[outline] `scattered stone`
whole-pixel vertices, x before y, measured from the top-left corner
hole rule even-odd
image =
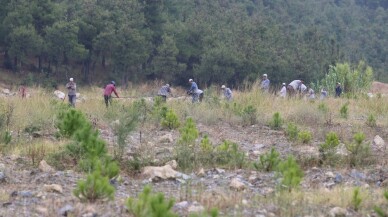
[[[143,169],[142,175],[147,178],[152,179],[150,180],[156,181],[160,179],[164,180],[169,179],[175,179],[177,176],[178,171],[173,170],[171,166],[170,165],[166,165],[161,167],[148,166]]]
[[[55,89],[54,94],[58,99],[64,100],[66,95],[64,95],[66,94],[58,90],[56,90]]]
[[[372,148],[377,151],[385,151],[386,149],[386,145],[384,140],[378,135],[376,135],[373,140],[372,144]]]
[[[11,93],[9,89],[2,89],[2,93],[8,95]]]
[[[70,213],[74,211],[73,205],[72,207],[70,204],[68,204],[66,205],[60,209],[59,208],[58,215],[61,216],[69,216],[69,212]]]
[[[329,182],[324,184],[326,188],[327,188],[331,189],[332,187],[336,185],[337,184],[333,181],[331,181]]]
[[[47,216],[48,214],[48,209],[44,207],[40,206],[38,206],[37,208],[36,206],[36,211],[44,216]]]
[[[45,160],[42,160],[39,164],[39,169],[43,172],[47,172],[47,173],[56,171],[49,165],[47,163]]]
[[[234,178],[229,185],[230,188],[238,191],[243,190],[246,188],[245,184],[240,181],[239,179],[235,178]]]
[[[332,217],[345,217],[347,213],[347,210],[343,208],[339,207],[335,207],[333,208],[329,211],[329,215]]]
[[[174,160],[167,162],[166,165],[170,165],[172,169],[175,169],[173,170],[177,169],[178,165],[179,164],[175,161],[177,160]]]
[[[204,168],[202,168],[197,172],[197,176],[200,177],[205,177],[206,175]]]
[[[97,214],[92,212],[89,212],[84,214],[83,213],[82,217],[97,217],[98,215]]]
[[[386,188],[384,187],[388,187],[388,179],[386,179],[382,182],[381,182],[380,186]]]
[[[18,195],[22,197],[32,197],[33,195],[34,194],[30,191],[19,191],[21,192],[14,191],[16,192],[12,192],[11,195],[12,196],[16,196]]]
[[[0,172],[4,172],[5,170],[5,165],[1,163],[0,164]]]
[[[188,212],[191,213],[199,213],[205,211],[205,208],[197,202],[195,202],[188,208]]]
[[[6,182],[6,177],[4,173],[2,172],[0,172],[0,183]]]
[[[243,199],[242,202],[243,205],[246,206],[250,203],[245,199]]]
[[[222,174],[226,172],[225,171],[224,169],[216,168],[215,170],[218,174]]]
[[[63,189],[61,185],[56,184],[52,184],[50,185],[44,185],[43,187],[46,192],[50,192],[63,193]]]
[[[351,174],[350,172],[350,176],[359,180],[365,180],[367,178],[365,174],[357,171],[358,170],[352,169]]]
[[[171,143],[173,142],[173,138],[172,134],[168,133],[170,134],[166,134],[160,137],[159,140],[160,143]]]
[[[174,207],[177,209],[186,209],[189,205],[188,201],[182,201],[180,202],[175,204]]]
[[[182,178],[183,180],[187,180],[191,178],[190,176],[179,172],[176,173],[176,178]]]
[[[334,182],[337,183],[341,183],[343,180],[343,178],[341,174],[336,174],[335,179],[334,177]]]
[[[326,172],[325,175],[329,178],[335,178],[335,176],[333,172],[329,171],[330,172]]]

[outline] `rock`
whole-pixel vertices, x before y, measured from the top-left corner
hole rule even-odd
[[[386,179],[382,182],[381,182],[380,186],[384,188],[387,187],[388,187],[388,179]]]
[[[343,208],[339,207],[335,207],[333,208],[329,211],[329,215],[332,217],[345,217],[347,213],[347,210]]]
[[[376,135],[373,140],[372,145],[372,149],[376,150],[377,151],[385,151],[386,149],[386,145],[384,140],[378,135]]]
[[[6,168],[4,164],[0,163],[0,172],[4,172]]]
[[[253,174],[249,176],[248,180],[250,183],[254,183],[260,179],[255,175]]]
[[[178,165],[179,164],[175,161],[177,160],[174,160],[167,162],[166,165],[170,165],[172,169],[177,169]]]
[[[47,173],[56,171],[49,165],[47,163],[45,160],[42,160],[39,164],[39,169],[43,172],[47,172]]]
[[[56,90],[55,89],[54,94],[58,99],[64,100],[66,96],[65,93],[62,92],[58,90]]]
[[[48,214],[48,209],[44,207],[40,206],[38,206],[37,208],[36,206],[36,211],[40,214],[44,216],[47,216]]]
[[[343,178],[341,174],[336,174],[335,179],[334,177],[334,182],[337,183],[341,183],[343,179]]]
[[[112,121],[110,125],[111,125],[112,128],[114,128],[120,125],[120,120],[114,120],[116,121]]]
[[[226,170],[217,168],[215,170],[218,174],[222,174],[226,172],[224,171]]]
[[[365,174],[357,171],[358,170],[353,169],[350,174],[350,176],[358,180],[365,180],[367,178]]]
[[[16,196],[18,195],[22,197],[32,197],[33,195],[34,194],[30,191],[21,191],[19,192],[13,192],[12,191],[11,196]]]
[[[50,185],[44,185],[43,187],[46,192],[50,192],[63,193],[63,189],[61,185],[56,184],[52,184]]]
[[[245,184],[240,181],[239,179],[235,178],[234,178],[229,185],[230,188],[238,191],[243,190],[246,188]]]
[[[349,152],[346,148],[345,144],[342,143],[337,147],[336,154],[343,156],[348,156],[349,154]]]
[[[83,213],[82,217],[97,217],[98,215],[97,214],[92,212],[89,212],[84,214]]]
[[[197,213],[205,211],[205,208],[197,202],[195,202],[188,208],[188,212],[191,213]]]
[[[2,89],[2,93],[8,95],[11,93],[9,89]]]
[[[175,179],[177,176],[178,171],[173,170],[171,166],[170,165],[166,165],[161,167],[156,167],[150,166],[144,167],[142,174],[145,177],[155,181],[156,180],[161,179],[165,180],[166,179]]]
[[[43,135],[43,133],[39,131],[36,131],[32,133],[32,137],[35,138],[41,138]]]
[[[175,204],[174,207],[177,209],[186,209],[189,205],[190,204],[186,201],[182,201],[180,202]]]
[[[326,172],[325,175],[329,178],[335,178],[335,176],[333,172],[329,171],[330,172]]]
[[[70,213],[74,211],[74,208],[69,204],[66,205],[59,210],[58,213],[59,216],[69,216],[69,212]]]
[[[170,134],[166,134],[164,135],[159,138],[159,143],[171,143],[173,142],[173,138],[172,134],[168,133]]]
[[[197,172],[197,176],[200,177],[205,177],[206,175],[204,168],[202,168]]]
[[[246,206],[250,203],[245,199],[243,199],[241,203],[242,203],[242,205]]]
[[[6,177],[4,173],[2,172],[0,172],[0,183],[6,182]]]
[[[179,172],[176,173],[176,178],[182,178],[183,180],[187,180],[191,178],[190,176]]]

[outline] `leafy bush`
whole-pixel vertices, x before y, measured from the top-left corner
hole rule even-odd
[[[297,139],[299,131],[297,126],[295,124],[291,123],[289,123],[288,125],[287,123],[286,134],[288,136],[289,140],[294,141]]]
[[[83,128],[78,130],[74,135],[74,139],[77,143],[79,146],[80,153],[84,154],[85,158],[102,157],[107,153],[106,145],[105,147],[105,141],[99,138],[99,134],[97,130],[93,130],[91,125],[89,124],[85,124]]]
[[[270,121],[269,125],[272,129],[277,130],[281,129],[281,128],[283,124],[283,119],[281,117],[279,112],[275,112],[273,116],[271,121]]]
[[[374,210],[378,215],[380,217],[387,217],[388,215],[388,210],[384,211],[383,210],[381,207],[374,206]],[[385,192],[384,193],[384,197],[388,203],[388,191],[387,191]]]
[[[168,109],[165,116],[162,120],[161,124],[163,128],[166,128],[171,130],[174,129],[178,128],[180,125],[180,123],[177,115],[172,109]]]
[[[369,114],[368,119],[367,117],[366,125],[370,127],[375,127],[377,126],[376,121],[376,119],[374,115],[373,114]]]
[[[62,136],[69,138],[71,137],[79,130],[90,124],[85,117],[82,112],[75,109],[70,109],[67,111],[61,111],[58,117],[58,123],[56,124],[60,134]]]
[[[364,144],[365,136],[363,133],[356,133],[353,138],[354,139],[353,143],[347,144],[346,147],[347,149],[350,153],[348,157],[349,157],[349,165],[351,166],[364,165],[368,162],[370,154],[370,149],[369,144],[365,143]]]
[[[312,139],[312,135],[310,131],[300,131],[298,134],[298,139],[301,143],[306,144],[308,144]]]
[[[354,208],[355,211],[358,211],[361,203],[362,201],[362,199],[360,195],[360,188],[355,188],[353,192],[351,203],[353,208]]]
[[[348,117],[348,107],[349,103],[345,103],[340,109],[340,114],[341,118],[347,119]]]
[[[277,152],[275,148],[271,148],[271,151],[267,153],[260,156],[259,161],[254,163],[254,168],[255,166],[256,170],[263,170],[267,172],[273,171],[276,170],[277,167],[280,161],[279,155],[280,156],[279,152]]]
[[[108,177],[106,177],[102,176],[101,171],[97,170],[92,173],[88,175],[86,180],[81,180],[77,183],[77,187],[76,188],[73,192],[74,195],[82,201],[85,201],[94,202],[99,199],[111,199],[111,201],[114,197],[115,188],[112,186],[110,184]]]
[[[2,142],[7,145],[8,144],[12,141],[12,134],[8,131],[6,131],[2,133],[1,136]]]
[[[102,176],[107,177],[111,179],[118,176],[119,172],[119,168],[116,162],[111,160],[109,156],[105,156],[105,157],[96,158],[96,157],[91,158],[87,158],[80,161],[79,166],[83,171],[92,172],[98,170]]]
[[[197,129],[195,123],[192,118],[188,118],[186,121],[185,125],[181,129],[180,131],[181,135],[177,145],[175,147],[175,152],[178,164],[178,165],[184,169],[189,168],[193,166],[193,162],[196,163],[196,142],[195,142],[198,137],[199,134]]]
[[[205,135],[202,139],[200,143],[200,153],[198,157],[198,159],[201,163],[203,165],[212,165],[214,162],[213,150],[214,150],[213,144],[211,143],[207,135]]]
[[[331,162],[336,153],[336,149],[338,146],[340,142],[337,134],[333,132],[331,132],[326,135],[325,143],[321,144],[319,148],[319,150],[322,162],[327,160]]]
[[[166,201],[162,193],[154,194],[151,193],[151,186],[145,186],[143,190],[139,195],[137,199],[132,198],[128,198],[126,205],[130,213],[135,217],[172,217],[179,216],[171,210],[174,204],[174,200],[170,199]]]
[[[241,150],[240,152],[238,145],[229,141],[224,141],[223,143],[216,147],[216,152],[215,154],[216,158],[216,162],[222,165],[229,165],[235,168],[242,168],[245,164],[245,152],[244,154]]]
[[[244,125],[252,125],[256,124],[257,120],[257,110],[254,106],[250,105],[249,105],[245,107],[244,107],[242,111],[242,116]]]
[[[293,188],[294,188],[298,187],[303,177],[303,172],[300,167],[297,163],[293,156],[289,156],[286,160],[280,162],[277,169],[282,178],[282,180],[281,184],[289,190],[290,193]]]
[[[122,160],[122,157],[125,152],[124,150],[127,145],[126,140],[129,134],[133,131],[134,131],[138,123],[138,112],[132,106],[128,109],[125,109],[125,112],[121,113],[124,115],[119,119],[120,121],[116,124],[114,126],[114,133],[117,138],[117,144],[115,144],[114,151],[114,155],[115,159],[120,160],[118,161]]]

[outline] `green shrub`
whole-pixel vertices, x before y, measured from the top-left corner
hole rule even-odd
[[[122,112],[123,116],[118,119],[120,120],[116,125],[115,123],[113,131],[117,139],[117,143],[115,143],[114,150],[114,155],[115,159],[121,161],[122,159],[123,154],[125,153],[125,149],[127,145],[126,139],[131,132],[134,131],[138,123],[138,112],[132,107],[128,108],[130,109],[125,109],[125,112]]]
[[[202,139],[200,143],[200,153],[198,157],[198,159],[201,163],[203,165],[213,165],[214,161],[213,157],[213,152],[214,148],[207,135],[205,135]]]
[[[151,186],[145,186],[143,190],[139,195],[137,199],[132,198],[128,198],[126,205],[130,214],[136,217],[172,217],[179,216],[171,210],[174,204],[174,199],[165,200],[163,193],[153,194],[151,192]]]
[[[326,135],[325,143],[321,144],[319,148],[320,156],[322,161],[326,161],[327,160],[330,162],[332,162],[334,157],[336,153],[336,149],[338,146],[340,142],[337,134],[333,132],[331,132]]]
[[[362,201],[362,199],[360,195],[360,188],[355,188],[353,192],[351,203],[354,210],[357,211],[358,211]]]
[[[277,130],[281,129],[283,124],[283,119],[281,117],[279,112],[275,112],[273,116],[271,121],[270,121],[269,125],[272,129]]]
[[[8,144],[12,141],[12,134],[7,130],[1,134],[2,139],[1,137],[3,143],[7,145]]]
[[[297,163],[293,156],[289,156],[286,160],[280,162],[277,168],[278,173],[281,175],[282,179],[281,184],[289,190],[290,193],[293,188],[294,188],[298,187],[303,177],[303,172],[300,167]]]
[[[200,144],[201,152],[204,153],[211,153],[213,150],[213,146],[208,137],[208,135],[205,135],[201,141]]]
[[[60,135],[69,138],[71,137],[79,130],[90,124],[81,111],[74,109],[70,109],[66,111],[61,111],[58,117],[58,122],[56,125],[59,130]]]
[[[242,168],[245,164],[245,153],[239,150],[239,148],[237,144],[229,141],[225,141],[216,147],[215,155],[216,157],[216,162],[222,165],[228,165],[235,168]]]
[[[306,144],[308,144],[312,139],[312,135],[310,131],[300,131],[298,134],[298,139],[301,143]]]
[[[340,109],[340,114],[341,118],[347,119],[348,117],[348,107],[349,103],[345,103]]]
[[[381,207],[375,206],[374,205],[374,210],[377,214],[380,217],[387,217],[388,215],[388,208],[385,212]],[[388,191],[387,191],[385,192],[384,193],[384,197],[388,203]]]
[[[249,105],[245,107],[244,107],[242,111],[243,124],[246,125],[252,125],[256,124],[257,120],[257,110],[254,106],[250,105]]]
[[[373,114],[369,114],[368,119],[367,117],[366,125],[370,127],[375,127],[377,126],[376,121],[376,119],[374,115]]]
[[[180,123],[177,114],[171,109],[169,109],[166,114],[164,118],[162,120],[161,124],[163,128],[166,128],[171,130],[173,129],[177,129],[180,125]]]
[[[286,134],[287,135],[289,140],[294,141],[298,138],[298,134],[299,132],[298,128],[295,124],[291,123],[289,123],[288,125],[287,123]]]
[[[76,189],[73,192],[74,195],[82,201],[86,201],[93,202],[100,199],[107,199],[105,198],[112,200],[114,197],[115,189],[114,187],[110,185],[108,177],[101,176],[101,171],[97,170],[92,173],[88,175],[86,180],[82,180],[78,181]]]
[[[256,170],[263,170],[267,172],[273,171],[276,170],[277,167],[280,161],[279,155],[280,156],[279,152],[277,152],[275,148],[271,148],[271,151],[264,154],[260,156],[259,161],[254,163],[254,168],[255,166]]]
[[[103,157],[107,152],[106,146],[105,145],[105,141],[99,138],[99,134],[97,130],[92,129],[92,127],[90,124],[86,124],[83,128],[78,130],[74,135],[74,139],[80,147],[79,147],[80,152],[83,153],[86,158],[101,157]]]
[[[196,139],[198,138],[199,134],[197,129],[195,123],[192,118],[188,118],[186,121],[185,125],[180,130],[181,135],[177,145],[176,145],[174,151],[175,149],[176,158],[179,166],[183,169],[185,169],[193,167],[196,162],[197,153],[196,152]]]
[[[352,167],[359,165],[366,165],[370,159],[369,160],[370,154],[370,148],[368,143],[364,143],[365,137],[366,136],[362,133],[356,133],[353,138],[354,141],[351,143],[346,145],[347,150],[351,153],[348,155],[349,165]]]
[[[102,176],[107,177],[111,179],[118,176],[120,171],[118,166],[116,162],[110,159],[110,157],[106,156],[105,157],[95,158],[97,157],[91,158],[87,158],[80,161],[79,166],[83,171],[90,172],[90,173],[94,171],[98,170]]]

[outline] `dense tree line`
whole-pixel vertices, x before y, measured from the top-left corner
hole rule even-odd
[[[48,77],[55,75],[65,75],[78,70],[84,82],[97,82],[95,74],[99,71],[103,71],[105,77],[119,80],[125,83],[129,81],[136,82],[151,79],[161,79],[178,84],[186,82],[188,77],[193,77],[202,84],[221,83],[236,85],[245,80],[254,80],[264,73],[268,74],[273,82],[285,82],[298,78],[302,78],[309,82],[319,80],[328,72],[329,66],[341,62],[358,63],[361,59],[374,68],[376,78],[388,82],[388,27],[388,0],[210,0],[0,0],[0,48],[4,56],[4,66],[15,71],[25,68],[36,73],[43,73]]]

